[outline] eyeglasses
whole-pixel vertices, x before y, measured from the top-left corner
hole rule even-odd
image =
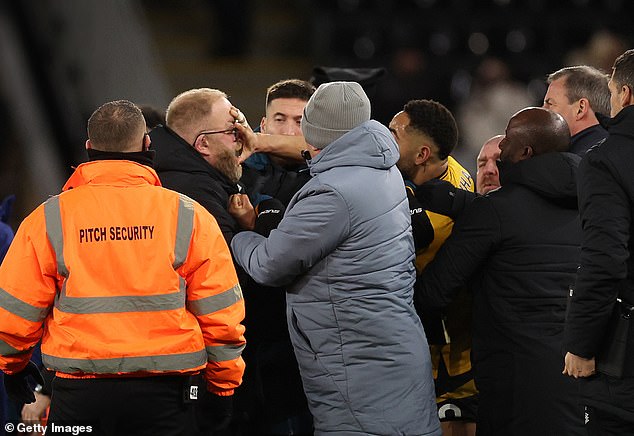
[[[239,132],[235,127],[230,129],[214,131],[203,131],[198,134],[195,138],[193,144],[195,145],[197,140],[201,135],[216,134],[222,134],[233,135],[235,141],[238,141],[239,137]],[[243,146],[241,143],[241,147],[235,152],[237,158],[241,155],[243,151]]]

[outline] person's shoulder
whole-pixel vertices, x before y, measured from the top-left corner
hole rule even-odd
[[[440,179],[450,182],[456,187],[465,190],[473,192],[475,185],[473,179],[470,174],[456,159],[451,156],[448,156],[447,170]]]
[[[617,136],[611,135],[592,146],[585,154],[581,160],[586,164],[595,165],[603,163],[610,163],[617,166],[625,165],[629,165],[634,157],[634,138],[626,137],[619,135]]]
[[[192,195],[188,192],[186,192],[162,186],[158,187],[153,187],[157,192],[161,192],[169,198],[177,199],[181,202],[186,203],[191,203],[200,204],[200,201],[196,199],[196,196]]]
[[[630,132],[624,133],[626,134],[620,132],[616,134],[614,133],[609,134],[604,140],[598,142],[592,149],[608,151],[617,150],[621,150],[621,149],[629,151],[634,149],[634,136],[631,136]]]
[[[517,191],[525,192],[526,188],[520,185],[512,184],[508,184],[490,191],[483,195],[476,195],[473,202],[471,204],[481,208],[494,210],[492,209],[506,208],[509,204],[513,204],[517,202]]]
[[[213,216],[209,210],[195,199],[183,193],[162,187],[155,187],[159,190],[161,190],[164,194],[174,202],[173,207],[178,209],[179,211],[190,210],[195,215],[201,215],[206,219]]]
[[[216,198],[225,197],[229,195],[226,184],[218,178],[214,177],[210,173],[196,172],[190,173],[181,173],[169,175],[160,175],[164,187],[183,193],[195,199],[200,201],[205,198],[210,197]]]
[[[310,201],[312,197],[322,196],[332,194],[334,194],[341,199],[344,195],[340,192],[342,179],[339,177],[334,177],[330,174],[317,174],[309,180],[298,190],[294,196],[295,201],[294,203],[301,201]]]

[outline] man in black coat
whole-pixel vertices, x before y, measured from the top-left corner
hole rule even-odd
[[[564,374],[582,378],[581,386],[586,406],[586,417],[589,434],[634,434],[634,336],[630,328],[625,340],[627,349],[620,364],[623,370],[621,376],[601,365],[603,349],[614,330],[609,322],[613,311],[618,310],[627,315],[634,303],[634,232],[634,172],[632,168],[634,161],[634,50],[628,50],[616,59],[609,85],[611,96],[611,119],[601,120],[610,134],[606,140],[589,150],[579,167],[579,203],[583,233],[583,241],[579,268],[566,326],[564,350],[566,351]],[[617,296],[623,304],[616,304]]]
[[[476,385],[480,393],[477,428],[478,434],[489,435],[583,434],[583,409],[578,405],[576,382],[562,375],[560,361],[566,301],[569,289],[574,280],[579,253],[580,227],[576,202],[576,168],[580,158],[574,154],[561,152],[568,149],[570,136],[566,123],[560,115],[543,108],[527,108],[515,114],[508,123],[505,137],[501,142],[501,188],[474,199],[456,221],[452,234],[418,280],[415,298],[422,304],[445,306],[462,286],[468,285],[473,293],[473,361]]]
[[[224,92],[213,89],[203,88],[186,91],[174,98],[168,107],[166,117],[167,126],[153,129],[150,133],[153,147],[156,151],[154,166],[163,185],[168,188],[187,195],[201,204],[215,217],[228,244],[234,234],[240,230],[242,226],[227,210],[230,195],[241,192],[243,188],[238,182],[242,174],[239,158],[242,148],[235,125],[238,120],[231,113],[232,106]],[[244,116],[239,114],[240,120],[244,120]]]
[[[244,193],[244,187],[239,181],[242,175],[242,161],[259,143],[247,123],[243,114],[231,104],[225,93],[216,89],[202,88],[185,91],[174,98],[167,108],[166,125],[155,128],[149,133],[156,153],[154,165],[163,186],[189,196],[207,209],[215,218],[228,245],[236,233],[242,230],[266,231],[268,227],[275,227],[283,212],[283,206],[278,200],[268,199],[260,205],[260,211],[270,211],[258,218],[254,210],[236,215],[231,214],[230,201],[249,201],[237,194]],[[244,359],[249,362],[243,385],[236,393],[237,411],[234,426],[243,426],[243,413],[255,392],[253,386],[254,366],[250,365],[260,329],[254,328],[253,322],[255,310],[253,294],[262,291],[265,302],[267,293],[238,267],[238,275],[249,313],[245,319],[250,350],[245,352]],[[203,427],[209,424],[204,402],[195,404],[198,422]],[[192,434],[197,434],[195,429],[187,429]],[[265,312],[270,306],[260,309]],[[283,310],[280,316],[285,320]],[[242,147],[249,141],[248,147]],[[254,421],[250,415],[249,422]]]
[[[607,132],[599,123],[596,113],[606,116],[610,110],[610,93],[608,87],[608,76],[596,68],[585,65],[565,67],[550,74],[547,80],[549,85],[544,100],[543,107],[551,110],[561,115],[567,122],[571,135],[570,152],[583,156],[589,148],[607,137]]]

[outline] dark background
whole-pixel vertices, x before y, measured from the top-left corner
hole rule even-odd
[[[85,122],[93,110],[106,101],[123,98],[163,110],[176,94],[194,87],[216,87],[228,93],[232,102],[246,113],[253,127],[263,115],[265,88],[281,78],[310,78],[314,66],[385,68],[388,74],[377,84],[373,99],[373,117],[385,123],[411,98],[434,98],[452,110],[459,122],[461,137],[455,156],[473,172],[475,155],[486,135],[500,133],[511,114],[528,105],[541,105],[547,74],[567,65],[591,64],[609,73],[614,57],[633,46],[632,20],[633,2],[622,0],[404,0],[400,1],[380,0],[235,0],[231,1],[193,0],[42,0],[0,1],[0,198],[13,192],[18,198],[11,223],[14,228],[36,205],[58,191],[74,166],[84,160]]]

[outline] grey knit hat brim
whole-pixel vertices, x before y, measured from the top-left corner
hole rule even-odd
[[[319,149],[324,148],[351,130],[369,120],[371,109],[369,100],[362,87],[357,82],[329,82],[321,85],[310,98],[303,112],[301,127],[304,137],[307,143]]]
[[[345,129],[341,130],[337,129],[329,129],[325,127],[321,127],[313,124],[308,121],[304,122],[306,115],[304,111],[301,127],[304,136],[307,143],[319,149],[323,149],[328,145],[334,142],[342,136],[350,131],[352,129]]]

